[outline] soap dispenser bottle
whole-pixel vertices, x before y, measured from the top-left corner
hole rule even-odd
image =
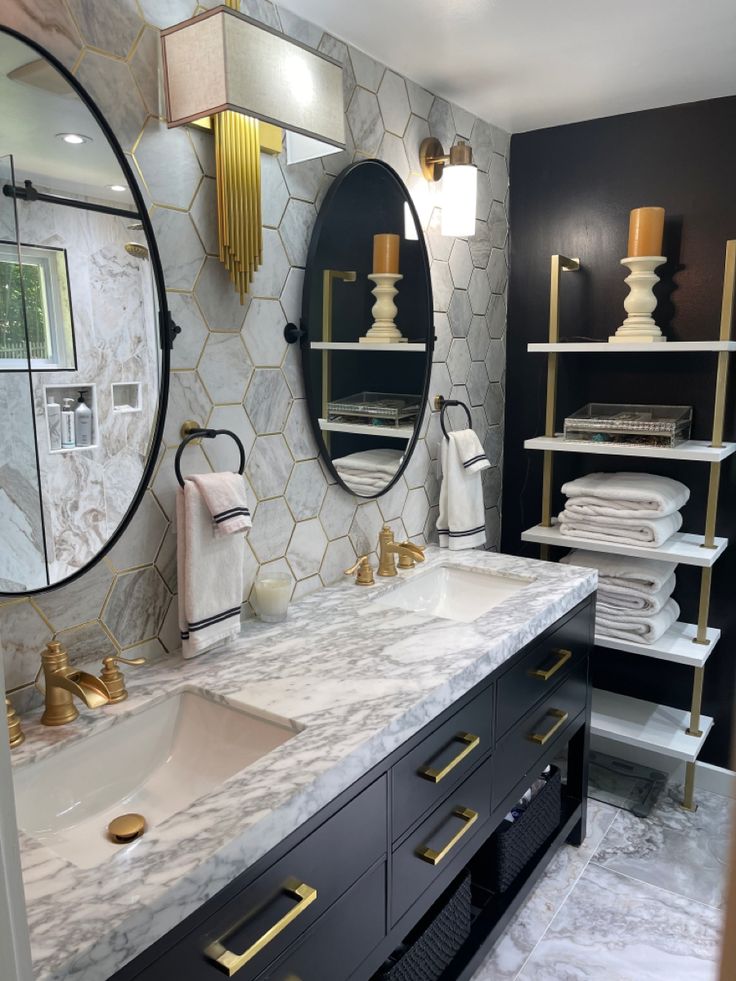
[[[46,408],[49,443],[49,449],[53,451],[61,450],[61,409],[53,395],[49,395]]]
[[[73,407],[73,399],[69,397],[63,398],[63,405],[61,411],[61,448],[66,449],[75,448],[75,417]]]
[[[77,447],[89,447],[92,443],[92,413],[85,400],[85,392],[80,389],[78,401],[74,414],[75,418],[75,441]]]

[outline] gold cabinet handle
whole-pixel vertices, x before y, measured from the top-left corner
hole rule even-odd
[[[529,671],[529,676],[540,679],[546,682],[562,668],[573,656],[572,651],[565,649],[559,649],[552,652],[558,654],[558,659],[550,668],[546,670],[539,668],[535,670]]]
[[[422,859],[428,862],[434,866],[438,865],[457,844],[470,829],[479,817],[479,813],[469,808],[461,807],[456,807],[453,811],[453,815],[462,818],[464,822],[462,826],[440,851],[424,846],[418,848],[416,854]]]
[[[464,747],[461,752],[445,765],[442,769],[438,770],[429,766],[422,766],[418,771],[419,775],[435,783],[439,783],[445,777],[480,744],[480,737],[470,733],[460,733],[453,738],[464,743]]]
[[[550,709],[546,714],[556,719],[556,720],[546,733],[532,733],[527,737],[532,741],[540,745],[545,745],[565,723],[569,717],[569,713],[563,711],[558,709]]]
[[[311,905],[317,898],[317,890],[304,883],[290,883],[284,886],[284,892],[299,901],[294,907],[271,927],[242,954],[237,954],[224,947],[222,940],[218,940],[209,945],[205,950],[205,956],[221,968],[228,977],[232,977],[259,953]]]

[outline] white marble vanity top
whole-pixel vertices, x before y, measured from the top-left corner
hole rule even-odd
[[[36,981],[103,981],[185,918],[319,810],[596,588],[595,571],[485,552],[450,553],[430,547],[426,563],[401,578],[419,575],[432,565],[447,564],[533,578],[533,582],[473,622],[461,623],[384,607],[371,610],[371,602],[401,581],[397,576],[366,589],[348,582],[313,594],[291,607],[288,622],[274,626],[248,620],[238,640],[188,662],[175,656],[126,673],[130,699],[93,712],[81,706],[79,720],[56,730],[40,726],[37,713],[23,720],[28,740],[12,754],[15,767],[54,752],[56,748],[120,721],[178,690],[203,691],[222,702],[236,701],[292,719],[304,730],[95,869],[83,869],[69,864],[21,832],[21,851]]]

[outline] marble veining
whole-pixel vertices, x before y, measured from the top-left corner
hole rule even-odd
[[[483,552],[471,552],[453,557],[453,564],[534,578],[532,584],[469,625],[385,608],[372,617],[369,604],[399,581],[382,582],[368,592],[348,583],[315,593],[293,605],[285,625],[245,622],[240,637],[221,649],[189,662],[166,659],[128,674],[129,701],[94,712],[84,710],[73,726],[52,730],[26,719],[27,742],[13,755],[17,767],[54,752],[55,748],[111,725],[178,690],[202,691],[226,703],[273,711],[305,727],[302,732],[181,813],[177,813],[110,860],[114,875],[100,868],[85,871],[66,863],[21,830],[22,856],[36,981],[102,981],[183,919],[517,651],[594,590],[596,574],[566,566]],[[425,568],[447,561],[439,549],[429,548]]]

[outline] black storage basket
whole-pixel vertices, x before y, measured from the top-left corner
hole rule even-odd
[[[471,873],[466,873],[450,894],[445,894],[443,907],[431,917],[428,923],[423,922],[392,955],[378,974],[382,981],[437,981],[455,957],[469,936],[471,927]]]
[[[492,861],[489,885],[494,892],[501,893],[507,889],[557,829],[561,819],[561,775],[559,769],[553,766],[552,771],[544,786],[531,801],[525,811],[513,822],[504,821],[493,836]]]

